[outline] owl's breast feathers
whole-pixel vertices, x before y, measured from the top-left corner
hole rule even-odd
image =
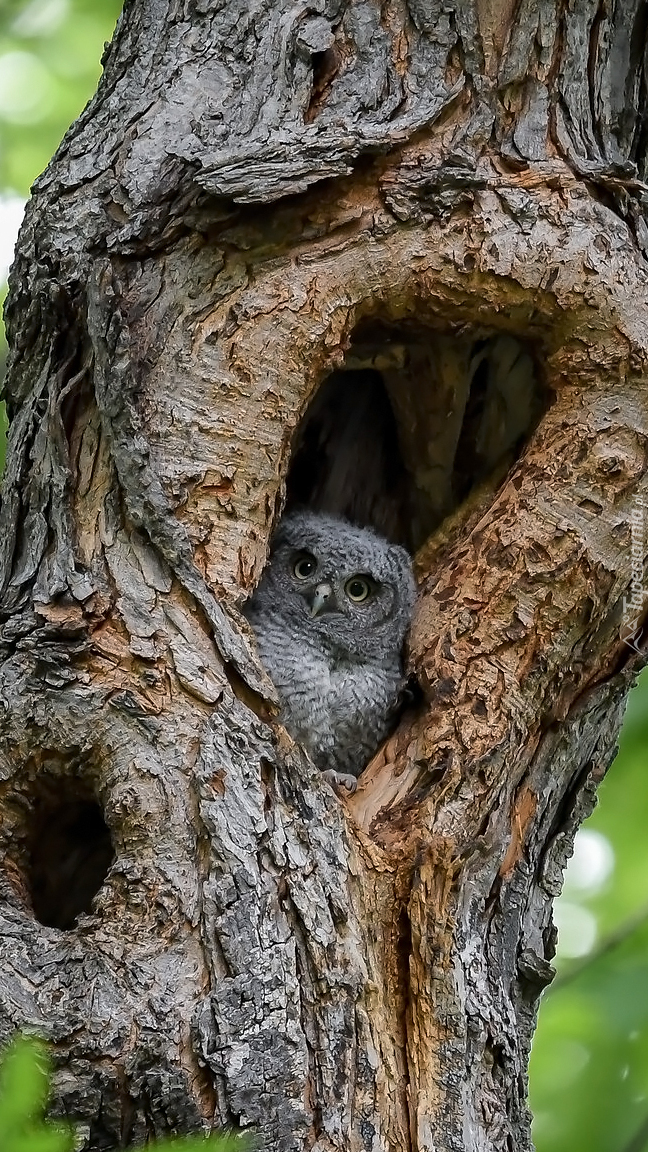
[[[366,527],[355,526],[340,518],[306,509],[290,513],[282,519],[271,543],[270,558],[258,586],[244,611],[256,635],[261,660],[276,686],[283,704],[281,718],[293,738],[302,743],[319,769],[358,776],[391,727],[402,682],[401,651],[415,601],[415,585],[409,553]]]
[[[358,776],[392,726],[393,708],[403,682],[400,659],[397,653],[386,667],[368,663],[360,657],[342,656],[322,650],[317,640],[292,627],[279,614],[264,612],[262,628],[252,609],[248,616],[256,634],[261,659],[276,687],[282,702],[281,720],[295,740],[305,747],[317,767],[324,771],[332,769]]]

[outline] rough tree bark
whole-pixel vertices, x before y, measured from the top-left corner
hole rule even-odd
[[[641,658],[641,524],[648,427],[647,0],[312,0],[218,0],[128,0],[97,93],[36,185],[21,235],[8,304],[10,445],[1,512],[2,644],[0,679],[2,1037],[28,1027],[54,1043],[57,1109],[80,1124],[89,1150],[120,1146],[156,1134],[223,1126],[260,1129],[266,1150],[529,1150],[526,1065],[540,990],[551,977],[552,905],[575,832],[613,755],[625,695]],[[237,608],[259,577],[284,500],[341,511],[417,548],[420,596],[408,661],[421,693],[347,802],[339,800],[275,721],[276,703]]]

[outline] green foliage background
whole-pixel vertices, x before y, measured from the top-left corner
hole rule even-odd
[[[50,1062],[46,1046],[32,1037],[18,1037],[3,1055],[0,1071],[0,1149],[4,1152],[72,1152],[78,1145],[73,1128],[62,1122],[45,1119],[50,1077]],[[245,1138],[233,1136],[213,1135],[172,1138],[146,1145],[148,1152],[250,1152],[251,1145]]]
[[[555,909],[561,926],[556,980],[544,997],[531,1065],[531,1102],[536,1118],[534,1132],[538,1152],[648,1152],[648,827],[648,679],[645,675],[631,698],[619,755],[600,791],[600,803],[577,844],[590,849],[576,871],[568,870],[565,890]],[[95,89],[104,41],[110,39],[121,4],[113,0],[0,0],[0,239],[3,227],[2,202],[9,195],[26,197],[32,181],[46,165],[63,134]],[[43,1152],[56,1145],[42,1143]]]

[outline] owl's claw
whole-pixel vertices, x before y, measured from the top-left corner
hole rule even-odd
[[[351,794],[355,793],[357,786],[357,778],[351,774],[330,769],[322,772],[323,777],[330,783],[335,790],[342,788]]]

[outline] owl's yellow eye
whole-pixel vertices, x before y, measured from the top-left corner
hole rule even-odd
[[[298,580],[306,580],[314,573],[317,567],[317,562],[314,556],[309,553],[302,553],[293,564],[293,572]]]
[[[358,604],[366,601],[371,595],[374,590],[374,583],[364,576],[358,575],[350,578],[345,585],[345,590],[346,594],[351,601]]]

